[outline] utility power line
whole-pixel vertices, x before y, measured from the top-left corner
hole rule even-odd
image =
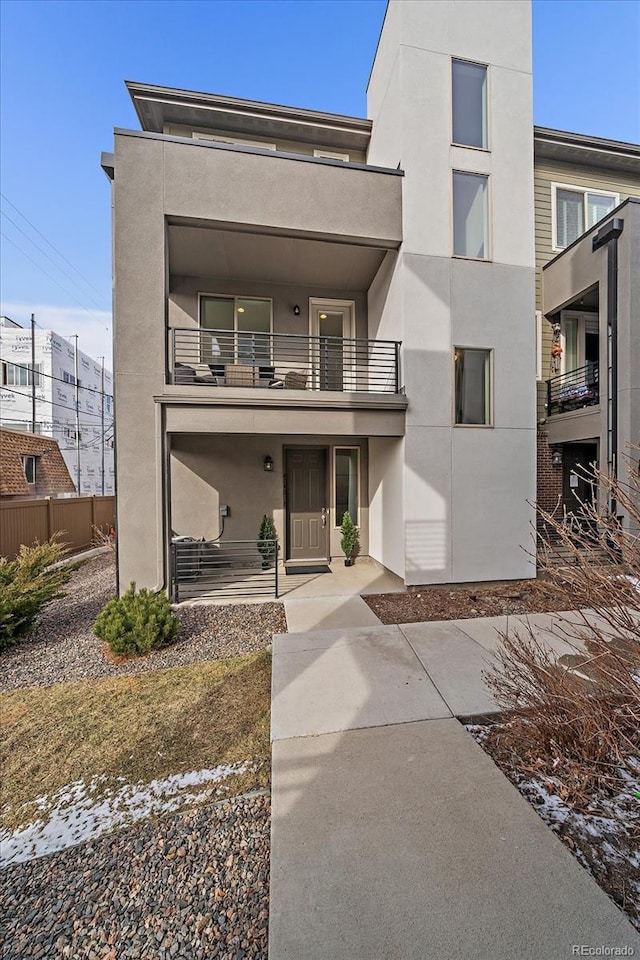
[[[97,289],[65,256],[26,216],[6,195],[0,193],[0,195],[25,221],[58,255],[64,262],[68,264],[95,293],[101,298],[101,294]]]
[[[70,291],[46,270],[14,241],[0,230],[0,235],[26,257],[30,262],[69,296],[99,324],[108,332],[111,332],[109,327],[104,324],[104,320],[96,316],[94,312],[83,303]]]
[[[4,211],[0,210],[0,214],[10,223],[44,256],[52,263],[54,267],[62,273],[72,283],[78,288],[83,296],[88,296],[86,292],[80,286],[75,278],[58,263],[37,243],[10,217]],[[88,297],[98,310],[102,310],[102,308],[92,297]]]
[[[69,406],[55,401],[44,398],[37,398],[37,403],[46,403],[58,407],[76,412],[76,407]],[[9,392],[19,396],[25,397],[27,395],[8,386],[3,385],[0,386],[0,390],[6,390]],[[95,413],[88,411],[82,411],[82,416],[89,416],[101,418],[102,416],[101,412]],[[68,385],[75,389],[75,385],[70,384]]]
[[[94,388],[90,388],[79,383],[79,389],[113,399],[113,395]],[[37,371],[37,376],[42,376],[63,383],[70,388],[76,386],[61,378],[45,373],[41,371]],[[30,365],[22,364],[0,357],[0,361],[11,365],[17,368],[23,369],[30,372],[32,369]]]

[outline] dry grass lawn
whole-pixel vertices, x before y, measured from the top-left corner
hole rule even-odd
[[[145,782],[172,774],[250,760],[256,769],[232,778],[234,794],[268,784],[270,767],[269,722],[271,657],[263,651],[249,656],[136,675],[20,689],[0,695],[0,762],[3,773],[0,789],[0,809],[5,827],[25,821],[16,808],[76,781],[104,775],[111,782],[122,776],[128,783]]]

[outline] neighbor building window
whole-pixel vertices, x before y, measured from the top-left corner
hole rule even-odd
[[[270,359],[271,353],[270,341],[272,308],[271,300],[255,298],[200,296],[200,324],[202,329],[214,332],[203,341],[201,350],[203,362],[208,362],[218,357],[227,362],[253,362]]]
[[[487,66],[454,59],[452,63],[452,116],[453,124],[452,139],[454,144],[486,149],[488,145],[487,100]]]
[[[487,349],[456,348],[454,350],[455,406],[455,424],[460,425],[491,425],[491,351]]]
[[[563,249],[571,244],[585,232],[600,221],[619,204],[619,194],[562,186],[554,183],[553,188],[555,214],[554,221],[554,248]]]
[[[28,484],[35,484],[36,480],[36,456],[23,456],[22,459],[24,474]]]
[[[42,422],[35,422],[35,431],[31,420],[21,420],[19,421],[2,421],[0,424],[0,429],[13,430],[21,432],[33,433],[42,434]]]
[[[454,256],[478,259],[489,259],[488,202],[488,177],[484,175],[453,171],[453,214]]]
[[[356,525],[358,524],[359,496],[359,448],[336,448],[334,457],[335,471],[334,481],[335,489],[335,526],[340,527],[345,512],[348,512]]]
[[[40,386],[41,376],[41,364],[37,363],[33,366],[30,364],[15,364],[7,362],[3,366],[3,376],[4,384],[8,386]]]

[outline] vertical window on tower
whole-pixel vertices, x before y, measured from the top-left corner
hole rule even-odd
[[[491,399],[491,349],[474,349],[454,347],[455,412],[455,425],[491,425],[492,420]]]
[[[453,176],[453,252],[455,256],[479,259],[489,259],[488,194],[488,177],[483,175],[454,171]]]
[[[488,149],[487,84],[487,66],[454,59],[452,63],[452,139],[454,144],[484,149]]]

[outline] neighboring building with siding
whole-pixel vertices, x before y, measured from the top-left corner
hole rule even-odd
[[[35,433],[53,438],[57,442],[80,495],[114,495],[115,489],[113,434],[113,400],[112,373],[79,349],[77,358],[78,384],[76,389],[76,358],[74,345],[53,331],[37,328],[34,333],[35,370],[32,372],[32,332],[4,316],[0,321],[0,427],[20,431],[33,430],[33,400],[35,395]]]
[[[640,145],[537,127],[534,131],[535,236],[536,242],[536,315],[538,350],[537,373],[538,462],[537,501],[547,511],[562,510],[571,503],[569,480],[564,474],[571,471],[569,460],[563,465],[562,450],[557,444],[549,447],[549,416],[558,416],[547,408],[547,381],[553,379],[552,392],[563,399],[562,407],[579,408],[581,393],[588,403],[594,401],[588,383],[573,383],[571,372],[583,369],[597,360],[600,305],[592,289],[561,311],[555,309],[552,318],[544,315],[543,292],[543,267],[627,198],[640,198]],[[567,452],[572,459],[591,461],[595,447],[594,438],[582,438]],[[591,365],[589,376],[593,376],[597,368]],[[557,323],[554,337],[552,320]]]

